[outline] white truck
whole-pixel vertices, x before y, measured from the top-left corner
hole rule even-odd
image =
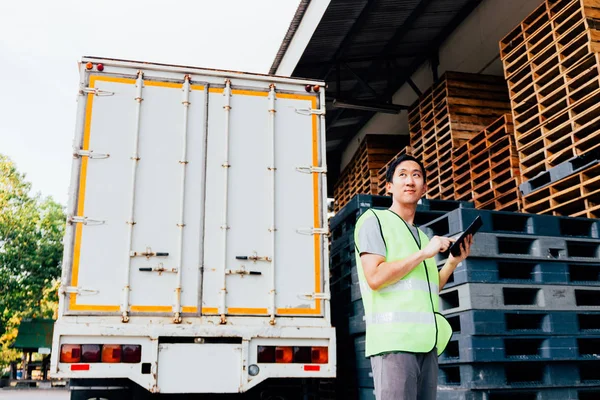
[[[143,398],[151,394],[209,393],[249,393],[261,398],[290,398],[314,396],[314,381],[335,377],[335,331],[330,322],[324,124],[325,96],[322,82],[253,74],[90,57],[83,58],[80,64],[80,82],[58,319],[54,329],[51,376],[71,379],[71,399],[106,398]]]

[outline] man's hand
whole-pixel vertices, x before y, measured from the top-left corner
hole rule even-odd
[[[429,243],[422,251],[425,259],[431,258],[438,254],[439,252],[443,252],[447,251],[450,246],[455,240],[447,237],[434,236]]]
[[[460,251],[461,251],[459,256],[454,256],[451,254],[449,254],[449,260],[448,260],[451,264],[455,266],[457,265],[468,257],[470,253],[470,249],[473,242],[473,235],[468,235],[463,242],[460,247]]]
[[[439,272],[439,287],[441,291],[447,282],[450,276],[454,271],[460,262],[466,259],[470,253],[470,249],[473,242],[473,235],[468,235],[463,242],[460,247],[461,252],[459,256],[454,256],[450,253],[448,258],[445,264]]]

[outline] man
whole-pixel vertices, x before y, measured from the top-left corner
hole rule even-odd
[[[435,400],[437,388],[438,356],[445,348],[452,334],[451,326],[438,311],[439,303],[438,293],[460,262],[468,256],[472,240],[472,235],[467,237],[461,249],[461,255],[455,258],[451,254],[439,273],[433,256],[446,251],[454,240],[446,237],[434,236],[431,240],[413,224],[418,201],[426,192],[426,175],[422,165],[415,157],[403,155],[389,166],[386,176],[386,188],[393,198],[392,206],[387,210],[369,210],[360,217],[355,228],[356,257],[366,322],[366,356],[371,358],[377,400]]]

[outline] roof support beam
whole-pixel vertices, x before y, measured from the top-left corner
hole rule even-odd
[[[383,96],[385,98],[394,94],[403,84],[408,82],[408,80],[421,65],[430,57],[432,53],[439,54],[439,48],[446,39],[479,4],[482,0],[469,0],[450,22],[436,37],[432,43],[433,52],[417,57],[413,63],[405,70],[407,72],[398,74],[399,79],[397,79],[389,85]],[[356,132],[360,131],[372,117],[374,113],[369,114],[371,115],[366,115],[356,126]],[[345,137],[339,148],[345,149],[353,137]]]
[[[390,49],[395,48],[402,38],[412,27],[414,23],[424,11],[432,0],[421,0],[406,19],[403,24],[398,27],[391,40],[386,45],[384,49],[380,53],[380,55],[390,54]],[[377,76],[380,71],[380,65],[373,63],[369,69],[367,76],[367,83],[373,76]],[[341,146],[345,148],[351,138],[345,138],[345,139]],[[355,93],[359,85],[359,82],[351,89],[350,93]],[[331,121],[334,121],[338,119],[337,113],[339,113],[343,110],[339,110],[332,118]],[[388,93],[380,97],[386,99],[391,99],[391,95]],[[365,121],[358,126],[359,130],[367,122]],[[372,114],[367,117],[367,121],[371,118]],[[327,80],[327,76],[325,76],[324,80]],[[360,16],[364,16],[362,12]],[[329,120],[328,123],[332,123]],[[356,23],[353,28],[357,25]]]
[[[324,76],[323,80],[327,80],[328,77],[331,73],[335,64],[341,57],[351,42],[355,34],[361,30],[364,26],[372,10],[375,6],[378,0],[367,0],[367,2],[356,20],[340,44],[340,45],[333,56],[331,60],[332,64],[322,70],[319,76]]]
[[[362,78],[354,71],[351,67],[344,63],[344,67],[355,77],[358,82],[376,98],[378,97],[378,95],[376,91]]]
[[[416,20],[418,19],[433,0],[421,0],[406,19],[403,24],[399,26],[393,36],[381,52],[380,55],[387,54],[394,49],[412,27]],[[380,75],[381,65],[373,63],[369,69],[366,78],[366,82],[367,82]],[[381,98],[392,98],[387,89],[385,94]],[[350,93],[354,93],[358,89],[358,84],[353,87]]]
[[[417,96],[421,96],[422,94],[421,90],[418,87],[414,82],[410,76],[407,80],[407,82],[413,90],[417,95]]]
[[[432,78],[433,82],[438,82],[439,78],[438,68],[439,64],[439,57],[438,50],[440,49],[436,49],[434,53],[432,55],[430,59],[430,62],[432,74]],[[407,79],[407,83],[409,83],[408,81]]]
[[[404,59],[411,59],[415,57],[418,53],[410,53],[382,54],[370,56],[358,57],[343,57],[337,60],[333,60],[312,62],[304,62],[298,64],[298,68],[307,68],[323,66],[323,67],[327,66],[331,68],[335,67],[339,62],[348,64],[365,62],[384,61],[394,61]]]
[[[380,54],[385,54],[391,51],[401,42],[405,35],[412,27],[414,23],[424,12],[429,5],[433,0],[421,0],[418,5],[414,8],[410,14],[403,23],[399,26],[391,39],[387,42],[385,47]]]
[[[399,79],[389,85],[386,95],[393,95],[403,84],[407,82],[407,77],[411,77],[419,67],[435,54],[436,60],[439,53],[439,48],[448,37],[462,22],[476,7],[480,4],[481,0],[469,0],[440,33],[436,37],[433,41],[430,49],[433,49],[429,53],[416,58],[410,66],[406,68],[405,73],[398,74]]]

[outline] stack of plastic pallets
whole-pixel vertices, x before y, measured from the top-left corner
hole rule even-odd
[[[510,114],[505,114],[459,147],[453,150],[453,171],[455,196],[456,200],[468,201],[473,200],[477,208],[497,210],[520,211],[522,207],[521,194],[519,190],[520,178],[520,173],[513,131],[512,118]]]
[[[438,400],[526,399],[551,400],[599,399],[600,392],[600,220],[480,210],[457,209],[425,225],[429,234],[452,235],[465,229],[477,214],[482,216],[483,226],[477,234],[468,259],[460,264],[440,295],[440,307],[454,329],[453,336],[445,352],[440,357]],[[438,265],[443,265],[445,254],[437,257]]]
[[[421,158],[427,171],[428,198],[434,199],[455,200],[452,165],[453,161],[452,150],[458,147],[505,113],[510,112],[506,82],[500,77],[484,75],[453,72],[446,72],[441,79],[420,97],[411,107],[408,114],[409,122],[410,144],[416,156]]]
[[[402,136],[394,135],[366,135],[359,148],[349,163],[342,172],[334,188],[334,211],[338,211],[357,194],[367,194],[376,195],[378,192],[378,171],[407,144],[407,138]]]
[[[337,343],[337,393],[339,399],[374,399],[370,360],[365,358],[364,338],[365,332],[364,311],[358,281],[355,256],[354,230],[357,218],[369,208],[388,208],[393,200],[388,196],[357,195],[339,212],[330,221],[331,240],[330,257],[330,278],[332,323],[336,327]],[[414,222],[419,226],[444,216],[448,211],[461,207],[473,207],[473,203],[467,202],[432,200],[423,200],[418,207]]]
[[[538,180],[535,184],[524,187],[524,211],[543,214],[596,217],[600,214],[600,182],[597,178],[599,169],[582,169],[573,175],[555,180],[549,172],[576,158],[600,148],[600,30],[600,3],[593,0],[547,0],[500,42],[500,53],[509,90],[517,148],[523,181]],[[543,180],[545,188],[541,191],[540,184]]]

